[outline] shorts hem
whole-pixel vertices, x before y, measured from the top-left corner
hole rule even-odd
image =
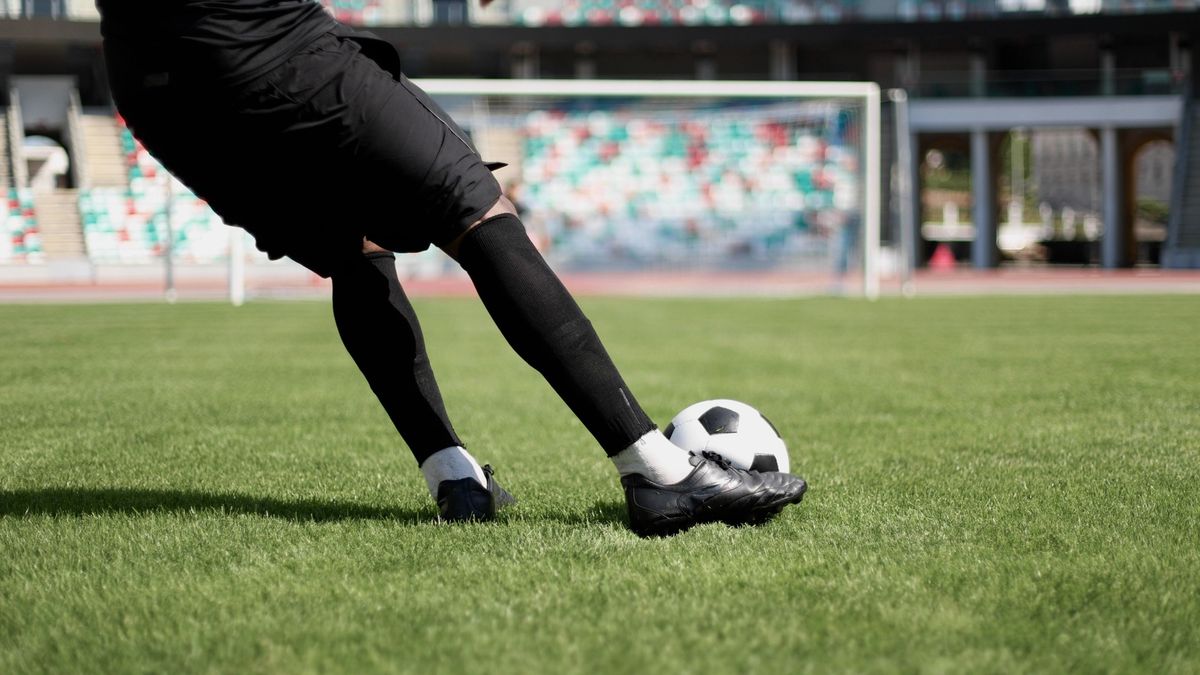
[[[481,220],[503,195],[503,190],[497,190],[494,198],[481,208],[461,218],[456,222],[443,229],[448,236],[431,238],[430,243],[440,248],[451,243],[470,230],[472,225]]]

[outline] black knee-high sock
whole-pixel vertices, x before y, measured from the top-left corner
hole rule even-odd
[[[513,349],[530,365],[540,372],[611,457],[655,427],[634,399],[587,318],[529,239],[518,217],[506,214],[487,220],[466,234],[460,245],[457,259],[470,276],[487,310]]]
[[[425,348],[423,337],[414,309],[402,289],[395,269],[395,256],[390,253],[371,253],[333,274],[333,305],[335,321],[343,343],[419,463],[438,450],[462,444],[449,421]]]

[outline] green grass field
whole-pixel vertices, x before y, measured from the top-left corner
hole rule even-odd
[[[640,540],[626,529],[616,472],[539,377],[511,353],[474,299],[417,302],[451,413],[472,450],[522,501],[496,524],[439,526],[419,472],[339,343],[326,303],[0,307],[0,673],[603,672],[1198,672],[1200,665],[1200,297],[1062,297],[899,300],[588,300],[583,303],[648,412],[663,424],[685,404],[715,396],[741,399],[764,409],[789,441],[794,469],[812,484],[804,503],[763,528],[700,527],[670,540]]]

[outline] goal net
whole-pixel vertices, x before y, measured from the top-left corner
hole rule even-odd
[[[879,93],[872,83],[836,83],[525,80],[490,81],[426,80],[418,82],[464,127],[484,158],[509,163],[496,176],[518,207],[530,233],[554,267],[569,271],[785,270],[835,274],[863,273],[863,293],[873,298],[879,287],[876,260],[879,241]]]

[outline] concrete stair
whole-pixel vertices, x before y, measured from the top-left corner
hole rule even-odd
[[[509,182],[518,178],[521,174],[521,160],[523,155],[521,135],[514,130],[499,128],[479,130],[473,139],[484,161],[491,162],[505,162],[510,165],[494,173],[502,188],[506,188]]]
[[[115,187],[124,188],[128,186],[128,169],[121,140],[122,131],[112,113],[106,110],[84,110],[80,116],[88,184],[92,187]]]
[[[78,191],[74,189],[56,189],[51,191],[34,193],[34,197],[38,226],[41,237],[43,250],[48,261],[63,260],[73,260],[86,258],[87,252],[81,224]]]

